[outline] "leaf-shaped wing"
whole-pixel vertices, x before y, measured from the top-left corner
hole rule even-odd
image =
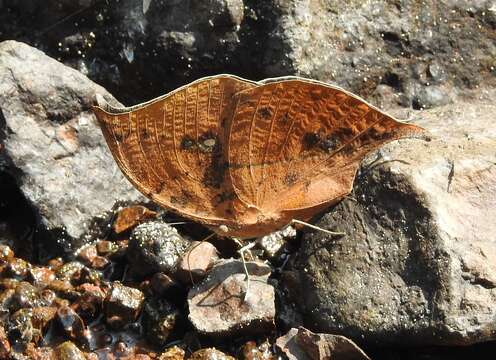
[[[422,129],[416,126],[400,123],[359,98],[339,88],[308,80],[289,79],[270,82],[241,92],[235,96],[235,102],[227,147],[231,181],[237,196],[249,206],[253,206],[265,213],[285,213],[289,216],[295,216],[300,212],[306,217],[313,215],[312,208],[320,208],[349,194],[359,161],[368,153],[386,142],[405,136],[421,133]]]
[[[224,127],[222,115],[225,107],[231,103],[234,94],[244,89],[253,87],[257,84],[234,77],[221,75],[198,80],[152,101],[129,108],[116,109],[105,105],[93,108],[99,121],[105,138],[112,153],[120,168],[133,185],[148,197],[156,202],[185,216],[207,224],[223,224],[231,217],[230,202],[226,200],[233,196],[229,183],[225,184],[224,169],[223,148],[225,140]]]

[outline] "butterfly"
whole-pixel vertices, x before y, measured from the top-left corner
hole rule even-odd
[[[230,75],[218,75],[202,78],[155,99],[132,107],[116,108],[106,103],[102,96],[97,96],[97,104],[93,109],[112,154],[123,173],[136,188],[153,201],[187,218],[205,225],[220,235],[247,238],[259,237],[280,229],[297,219],[306,221],[319,212],[336,203],[350,192],[360,161],[369,153],[385,143],[403,137],[412,137],[422,134],[423,129],[414,125],[399,122],[357,96],[338,87],[317,81],[295,77],[274,78],[257,82]]]

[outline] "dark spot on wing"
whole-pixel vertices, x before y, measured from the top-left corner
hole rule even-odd
[[[283,181],[285,185],[290,186],[294,185],[294,184],[298,179],[298,178],[297,174],[291,172],[286,175]]]
[[[196,143],[194,139],[190,136],[189,135],[185,135],[181,140],[181,142],[180,146],[181,150],[186,150],[184,151],[192,150],[196,148]]]
[[[354,132],[353,131],[350,127],[342,127],[338,129],[337,129],[335,133],[334,133],[336,137],[340,138],[345,137],[349,137],[353,136]]]
[[[289,120],[289,116],[287,112],[280,118],[280,122],[283,122],[281,123],[286,124]]]
[[[271,112],[268,107],[263,107],[259,109],[258,112],[262,118],[267,119],[271,117]]]
[[[191,199],[191,195],[185,191],[183,189],[181,193],[182,194],[178,194],[171,196],[171,203],[174,204],[183,206],[189,203]]]
[[[114,135],[117,142],[123,142],[124,138],[124,137],[121,130],[114,130]]]
[[[226,201],[230,201],[234,199],[234,195],[235,196],[233,192],[222,192],[215,197],[216,205],[218,205]]]
[[[209,132],[200,136],[199,143],[200,151],[211,154],[210,163],[205,166],[203,177],[203,183],[207,186],[219,189],[224,180],[225,172],[227,163],[223,160],[222,145],[216,134]]]
[[[221,127],[224,128],[226,127],[227,123],[227,119],[225,116],[223,119],[222,117],[221,123]]]
[[[145,140],[149,138],[151,135],[148,130],[148,128],[144,126],[140,126],[139,128],[140,134],[140,138]]]
[[[337,149],[337,148],[340,143],[338,139],[333,135],[329,135],[319,143],[319,147],[323,150],[329,153]]]
[[[322,95],[323,94],[319,91],[318,91],[315,90],[310,92],[310,96],[313,101],[317,101],[321,99]]]
[[[303,138],[303,144],[305,150],[315,149],[316,148],[328,152],[330,152],[336,149],[340,143],[339,138],[333,134],[326,135],[321,132],[307,132]]]
[[[160,193],[164,190],[166,183],[165,185],[165,181],[160,181],[155,190],[156,195],[157,194]]]
[[[317,132],[308,132],[304,134],[303,140],[305,145],[309,148],[313,147],[314,146],[319,143],[320,139],[321,141],[320,134]]]
[[[367,135],[372,139],[377,141],[383,139],[385,135],[385,133],[377,130],[376,128],[372,127],[367,131]]]

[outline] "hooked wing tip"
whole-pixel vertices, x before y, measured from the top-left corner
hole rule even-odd
[[[109,105],[102,94],[96,93],[93,99],[93,106],[103,108],[101,109],[106,109],[108,106]]]
[[[98,108],[108,113],[123,113],[126,109],[118,101],[111,96],[107,94],[96,93],[93,98],[92,105],[94,110]]]

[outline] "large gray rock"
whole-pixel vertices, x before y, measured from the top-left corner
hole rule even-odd
[[[397,1],[379,0],[366,2],[331,0],[320,1],[304,0],[273,0],[279,12],[275,28],[268,36],[283,45],[282,51],[276,52],[272,47],[265,50],[274,63],[268,66],[273,73],[290,72],[324,81],[331,81],[366,97],[373,95],[383,99],[375,93],[378,86],[387,85],[398,96],[392,101],[408,107],[428,108],[445,104],[455,96],[459,88],[473,87],[486,80],[494,81],[496,73],[494,59],[496,55],[495,29],[496,25],[496,14],[493,1]]]
[[[22,38],[85,73],[125,101],[127,105],[152,98],[198,77],[223,72],[230,72],[253,79],[292,74],[298,74],[336,83],[362,95],[378,97],[377,102],[398,102],[405,106],[426,107],[437,106],[451,100],[459,88],[473,87],[490,79],[494,81],[496,48],[495,43],[496,14],[492,1],[450,0],[446,1],[382,0],[367,1],[331,0],[216,0],[148,1],[144,12],[144,0],[120,0],[118,6],[108,6],[107,2],[54,0],[49,2],[26,1],[4,1],[3,10],[0,2],[0,38]],[[383,98],[380,87],[387,87],[395,96]]]
[[[390,144],[382,149],[383,158],[372,164],[364,165],[357,179],[353,193],[317,222],[318,226],[346,232],[346,236],[331,239],[317,231],[306,235],[298,261],[301,297],[296,296],[307,317],[307,326],[320,331],[337,333],[371,343],[462,345],[496,339],[496,226],[496,128],[494,124],[496,90],[490,90],[451,105],[433,110],[411,113],[409,118],[431,131],[432,141],[404,140]]]
[[[35,210],[41,223],[39,230],[49,230],[59,240],[63,236],[67,245],[71,245],[73,239],[79,239],[90,230],[91,220],[111,209],[117,201],[144,201],[143,197],[126,181],[113,160],[90,108],[93,96],[98,92],[113,100],[111,96],[102,88],[77,71],[62,64],[31,47],[15,41],[0,42],[0,139],[2,143],[0,154],[0,173],[12,177],[20,188],[24,197]],[[4,192],[2,200],[8,195]]]

